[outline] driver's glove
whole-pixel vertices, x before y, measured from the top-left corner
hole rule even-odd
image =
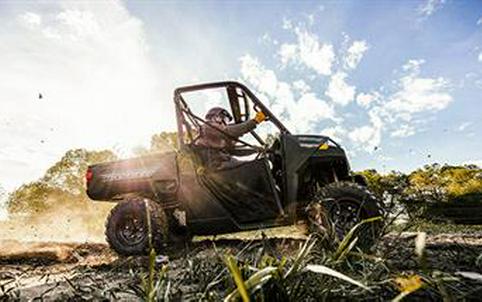
[[[255,116],[254,119],[255,120],[257,124],[259,124],[264,121],[266,120],[266,116],[262,111],[258,111]]]

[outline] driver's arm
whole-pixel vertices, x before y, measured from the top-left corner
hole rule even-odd
[[[226,127],[224,130],[229,136],[233,137],[238,138],[251,131],[255,129],[257,125],[256,121],[253,119],[254,120],[249,120],[238,124],[234,124],[226,125]]]
[[[257,125],[267,119],[263,112],[257,112],[255,117],[253,119],[237,124],[233,124],[227,125],[225,129],[224,130],[226,133],[232,137],[234,137],[238,138],[251,131],[255,129]]]

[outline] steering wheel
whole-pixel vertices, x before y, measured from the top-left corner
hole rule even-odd
[[[263,147],[259,147],[259,151],[257,156],[255,157],[258,159],[263,157],[267,157],[270,160],[272,160],[273,156],[274,156],[276,151],[279,147],[279,138],[275,138],[275,139],[271,144],[265,143]]]

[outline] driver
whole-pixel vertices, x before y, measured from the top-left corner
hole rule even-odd
[[[205,148],[204,158],[208,166],[221,169],[234,166],[239,162],[233,157],[235,140],[247,133],[255,129],[258,124],[266,120],[266,116],[263,112],[259,111],[253,119],[237,124],[229,124],[233,119],[230,113],[222,107],[214,107],[209,110],[205,116],[206,124],[201,126],[199,139],[197,140],[196,145]]]

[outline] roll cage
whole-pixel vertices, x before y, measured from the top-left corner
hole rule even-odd
[[[218,88],[225,88],[227,93],[230,107],[235,123],[240,123],[248,119],[250,110],[248,101],[248,97],[253,104],[254,111],[262,111],[273,124],[279,129],[280,133],[284,133],[289,134],[289,131],[256,96],[243,84],[233,81],[218,82],[186,86],[178,88],[174,91],[174,98],[176,113],[178,131],[178,142],[181,149],[186,145],[194,143],[197,138],[197,132],[201,125],[204,124],[213,127],[202,118],[192,112],[183,97],[185,93]],[[223,134],[245,147],[256,149],[258,148],[238,138],[231,137],[231,136],[219,129],[214,127],[218,131],[223,132]],[[255,132],[251,130],[251,133],[254,137],[261,145],[265,144],[262,138]]]

